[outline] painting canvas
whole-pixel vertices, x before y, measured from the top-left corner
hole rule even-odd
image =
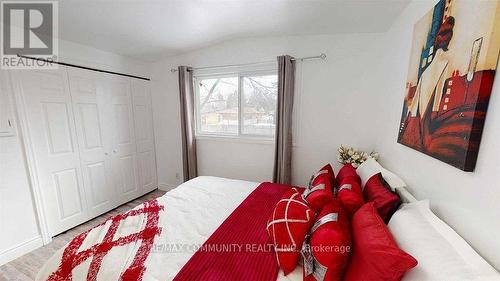
[[[416,23],[414,29],[411,55],[402,115],[399,129],[398,142],[466,171],[473,171],[475,167],[488,106],[493,86],[498,60],[500,44],[500,1],[440,0],[432,10]],[[489,132],[494,135],[499,132]]]

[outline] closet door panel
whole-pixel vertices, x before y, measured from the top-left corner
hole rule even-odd
[[[112,143],[111,147],[113,163],[114,177],[118,194],[118,199],[120,203],[124,203],[141,196],[141,191],[139,188],[137,173],[137,153],[134,126],[134,119],[132,101],[129,79],[113,76],[107,76],[101,81],[106,84],[105,88],[108,95],[108,113],[110,117],[109,121],[109,132],[112,137]]]
[[[13,78],[17,93],[24,103],[28,129],[32,143],[40,187],[42,191],[43,204],[46,210],[48,225],[51,234],[55,235],[79,224],[88,219],[86,196],[79,157],[77,137],[75,127],[73,111],[66,73],[66,68],[62,67],[56,70],[22,71],[13,71]]]
[[[133,101],[134,107],[135,127],[139,168],[138,170],[141,188],[144,194],[157,188],[156,163],[153,122],[151,98],[149,82],[135,79],[131,79]]]
[[[78,215],[82,210],[82,206],[81,204],[78,190],[80,186],[78,182],[77,169],[68,169],[53,173],[54,180],[55,186],[57,190],[57,195],[58,205],[60,210],[61,218],[69,218],[75,215]]]
[[[100,162],[86,164],[85,169],[87,174],[86,176],[88,179],[88,184],[90,191],[92,203],[92,208],[97,208],[101,207],[106,211],[113,208],[113,204],[109,204],[112,200],[114,194],[113,190],[109,190],[114,186],[110,185],[107,172],[108,168],[107,168],[104,160]]]
[[[133,141],[130,129],[131,127],[130,105],[127,102],[119,101],[113,105],[113,111],[115,116],[116,132],[116,143],[120,148],[130,150],[131,148],[127,146],[133,145]]]
[[[106,115],[105,112],[106,97],[105,93],[98,92],[97,87],[97,78],[95,72],[71,68],[68,72],[73,107],[75,112],[75,120],[77,135],[78,135],[80,156],[83,169],[83,177],[85,185],[89,210],[89,214],[94,217],[112,209],[116,206],[117,202],[115,199],[116,192],[113,180],[112,160],[110,154],[111,141],[105,130]]]
[[[74,152],[74,147],[71,136],[70,120],[68,114],[68,108],[66,103],[62,101],[51,101],[49,99],[40,102],[42,109],[42,114],[46,128],[46,140],[49,145],[51,154],[48,156],[53,156],[59,154],[70,153]]]
[[[90,150],[103,147],[103,142],[101,132],[100,115],[97,103],[80,103],[76,105],[77,109],[77,113],[79,114],[80,118],[78,126],[81,126],[82,131],[83,135],[83,145],[85,150]]]
[[[139,164],[139,169],[141,185],[146,193],[157,188],[156,179],[156,175],[155,156],[153,151],[147,151],[143,152],[138,152]]]
[[[136,167],[135,160],[135,155],[124,155],[126,156],[121,156],[117,158],[119,178],[120,180],[120,184],[122,195],[127,195],[137,191],[137,186],[135,176],[136,172],[135,171]]]

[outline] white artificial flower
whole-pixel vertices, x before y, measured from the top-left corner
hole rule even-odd
[[[339,162],[339,163],[346,164],[351,164],[356,168],[370,157],[372,157],[376,160],[378,160],[379,156],[378,152],[373,151],[370,153],[358,150],[352,147],[348,147],[341,145],[338,149],[338,154],[337,158]]]

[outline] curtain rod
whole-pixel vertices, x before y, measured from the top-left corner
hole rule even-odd
[[[53,63],[65,66],[78,68],[93,71],[106,73],[111,74],[128,77],[139,79],[143,80],[150,81],[150,78],[142,77],[128,74],[110,71],[89,67],[74,64],[66,63],[59,61],[50,61],[50,63]],[[30,59],[38,61],[41,61],[48,62],[48,60],[41,58],[27,56],[21,55],[16,55],[21,58]]]
[[[276,62],[274,60],[272,61],[265,61],[248,63],[238,64],[234,64],[222,65],[214,66],[196,67],[190,68],[193,70],[199,70],[217,68],[223,68],[234,67],[245,66],[261,64],[270,63]],[[292,58],[293,61],[302,61],[306,60],[317,59],[326,60],[327,56],[325,53],[321,53],[320,55],[297,58]],[[178,70],[179,69],[173,68],[172,67],[171,72],[177,72]]]

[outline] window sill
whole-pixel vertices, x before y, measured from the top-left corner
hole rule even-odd
[[[261,137],[257,136],[256,137],[250,136],[232,136],[210,135],[198,135],[194,137],[196,140],[205,141],[229,142],[234,143],[238,143],[259,144],[274,145],[274,138]]]

